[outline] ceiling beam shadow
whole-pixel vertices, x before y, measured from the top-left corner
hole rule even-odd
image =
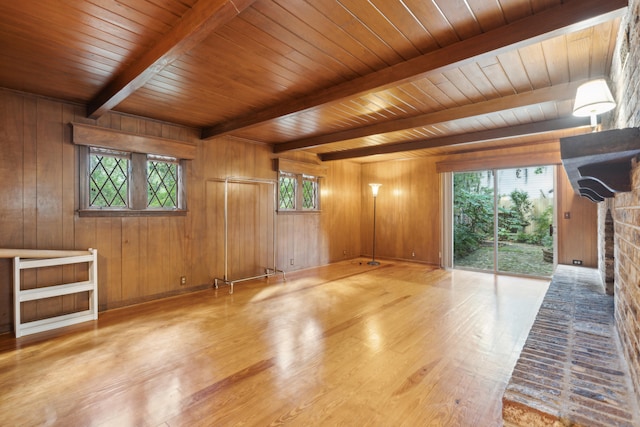
[[[172,27],[154,46],[108,83],[89,103],[87,109],[87,116],[95,120],[116,106],[130,95],[143,86],[165,68],[193,48],[202,41],[213,31],[227,23],[252,4],[256,0],[199,0],[181,19],[176,26]]]
[[[621,16],[626,12],[627,0],[581,0],[570,1],[506,25],[384,69],[314,93],[308,96],[296,99],[203,129],[201,137],[207,139],[231,133],[238,130],[252,127],[282,117],[307,110],[348,97],[360,96],[426,77],[432,74],[444,72],[484,58],[527,46],[565,34],[594,26]]]
[[[472,143],[479,143],[494,140],[524,136],[582,127],[590,127],[590,119],[568,117],[557,119],[530,123],[469,133],[433,138],[423,140],[373,146],[327,153],[319,154],[320,160],[325,161],[342,160],[382,154],[387,154],[410,151]]]

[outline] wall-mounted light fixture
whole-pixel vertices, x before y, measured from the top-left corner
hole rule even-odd
[[[372,260],[368,262],[368,265],[380,265],[380,263],[375,260],[376,235],[376,201],[379,188],[382,184],[376,183],[370,183],[369,185],[372,191],[374,201],[373,218],[373,241]]]
[[[595,131],[597,124],[596,116],[609,111],[615,108],[616,104],[605,80],[603,79],[598,79],[583,84],[578,87],[574,104],[573,115],[579,117],[590,117],[592,129]]]

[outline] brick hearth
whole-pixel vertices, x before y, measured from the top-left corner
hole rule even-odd
[[[615,329],[613,297],[605,294],[598,270],[567,266],[558,266],[515,368],[503,398],[503,418],[506,426],[640,426],[637,403]]]

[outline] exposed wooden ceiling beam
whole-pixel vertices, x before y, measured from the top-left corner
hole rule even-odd
[[[586,118],[579,118],[570,117],[530,123],[516,126],[512,126],[475,132],[401,143],[380,145],[320,154],[319,158],[323,161],[341,160],[376,155],[410,151],[470,143],[477,143],[500,139],[537,134],[567,129],[590,126],[590,120]]]
[[[91,118],[96,119],[116,106],[134,92],[178,58],[189,51],[208,36],[211,32],[227,23],[252,4],[256,0],[200,0],[183,16],[179,22],[152,47],[120,74],[108,83],[94,99],[89,102],[86,114]]]
[[[240,129],[252,127],[274,119],[310,109],[348,97],[359,96],[386,89],[390,87],[458,67],[480,59],[523,47],[598,24],[623,15],[627,7],[627,0],[582,0],[566,2],[557,7],[549,9],[479,35],[353,80],[314,93],[306,97],[293,100],[245,116],[203,129],[202,138],[206,139],[230,133]]]
[[[286,151],[312,147],[347,140],[417,128],[444,122],[528,106],[548,102],[573,99],[579,85],[587,81],[582,80],[571,83],[567,83],[486,101],[401,119],[379,123],[329,134],[317,136],[276,144],[273,150],[275,154]]]

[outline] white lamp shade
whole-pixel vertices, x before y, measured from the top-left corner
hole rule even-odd
[[[611,110],[615,108],[616,104],[605,80],[603,79],[598,79],[583,84],[578,87],[576,95],[573,113],[574,116],[583,117],[594,116]]]
[[[369,184],[371,187],[373,196],[376,197],[378,193],[378,191],[379,187],[383,184],[375,183],[371,183]]]

